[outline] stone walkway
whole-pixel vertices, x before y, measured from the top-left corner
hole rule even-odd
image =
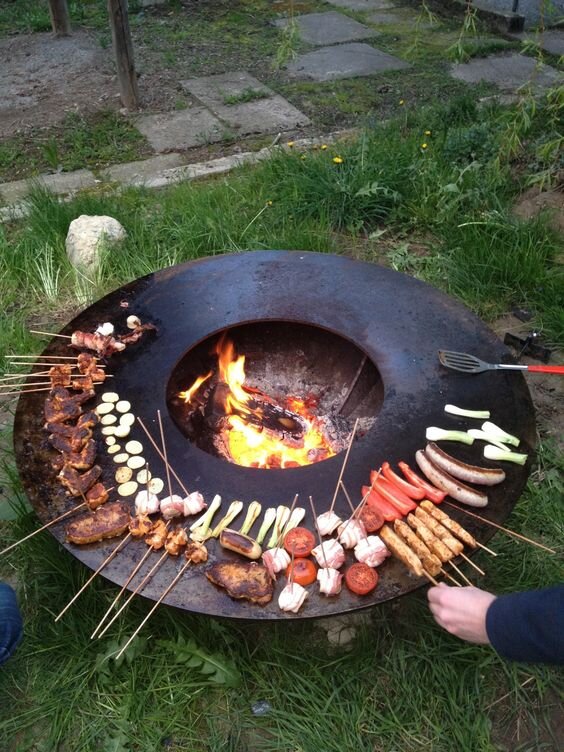
[[[231,168],[245,160],[264,158],[266,149],[253,155],[235,155],[197,165],[186,165],[190,157],[182,153],[193,147],[260,134],[283,134],[311,125],[310,119],[279,94],[245,71],[236,71],[218,75],[195,78],[178,82],[195,103],[181,111],[131,116],[132,123],[145,136],[156,155],[146,161],[117,165],[96,174],[88,170],[43,176],[35,180],[0,184],[0,206],[9,207],[21,204],[32,183],[37,181],[56,194],[65,195],[106,182],[122,185],[140,185],[159,186]],[[300,40],[312,49],[299,55],[285,67],[291,78],[304,81],[323,82],[370,76],[375,78],[389,71],[410,69],[411,64],[378,48],[378,38],[390,24],[418,22],[419,29],[430,27],[429,23],[422,23],[415,12],[390,0],[328,0],[336,9],[328,12],[297,15],[295,21]],[[450,75],[470,84],[485,81],[497,85],[501,92],[513,93],[530,80],[535,89],[540,90],[563,80],[562,73],[547,65],[537,71],[533,57],[513,53],[508,55],[492,55],[449,67]],[[554,30],[543,34],[543,48],[555,56],[564,52],[564,31]],[[288,18],[281,18],[274,23],[283,30],[289,23]],[[346,15],[347,10],[360,14],[365,23]],[[4,218],[10,212],[4,208]],[[520,40],[529,37],[517,35]]]

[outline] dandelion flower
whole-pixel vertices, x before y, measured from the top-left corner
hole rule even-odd
[[[424,135],[426,136],[430,136],[431,134],[431,130],[425,130]]]
[[[301,160],[305,160],[306,159],[306,155],[304,154],[303,153],[300,157]]]
[[[329,147],[325,144],[322,144],[320,148],[322,149],[320,150],[325,150]]]
[[[287,144],[288,147],[291,148],[294,146],[295,142],[293,141],[288,141]]]
[[[334,156],[332,161],[336,164],[340,164],[344,161],[342,157],[338,156]]]
[[[402,106],[406,103],[405,102],[404,99],[400,99],[399,101],[399,105]]]
[[[425,150],[426,149],[428,148],[428,144],[426,142],[421,144],[421,149]]]
[[[266,203],[267,206],[271,206],[273,205],[273,201],[271,200],[267,200]]]

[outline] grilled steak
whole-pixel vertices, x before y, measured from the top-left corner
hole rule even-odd
[[[67,541],[80,545],[92,543],[100,540],[120,536],[129,529],[130,517],[127,506],[119,502],[112,502],[100,507],[95,511],[82,514],[69,523],[66,529]]]
[[[264,605],[272,600],[274,585],[273,581],[265,566],[252,562],[229,562],[225,561],[214,564],[206,573],[207,578],[215,584],[226,589],[229,595],[235,599],[245,599],[260,605]]]

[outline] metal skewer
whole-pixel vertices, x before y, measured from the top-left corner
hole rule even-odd
[[[332,512],[334,508],[340,485],[349,456],[355,436],[358,427],[359,419],[357,418],[354,425],[353,430],[350,437],[349,442],[343,463],[341,469],[329,511]]]
[[[167,587],[134,632],[126,643],[115,657],[117,661],[125,651],[160,604],[166,596],[174,587],[180,579],[188,567],[192,563],[189,559],[182,567],[173,580]]]

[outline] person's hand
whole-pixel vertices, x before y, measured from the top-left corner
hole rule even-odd
[[[430,588],[428,592],[429,607],[437,623],[447,631],[464,640],[480,644],[490,644],[486,629],[486,614],[489,607],[496,597],[492,594],[474,587],[450,587],[441,582],[437,587]]]

